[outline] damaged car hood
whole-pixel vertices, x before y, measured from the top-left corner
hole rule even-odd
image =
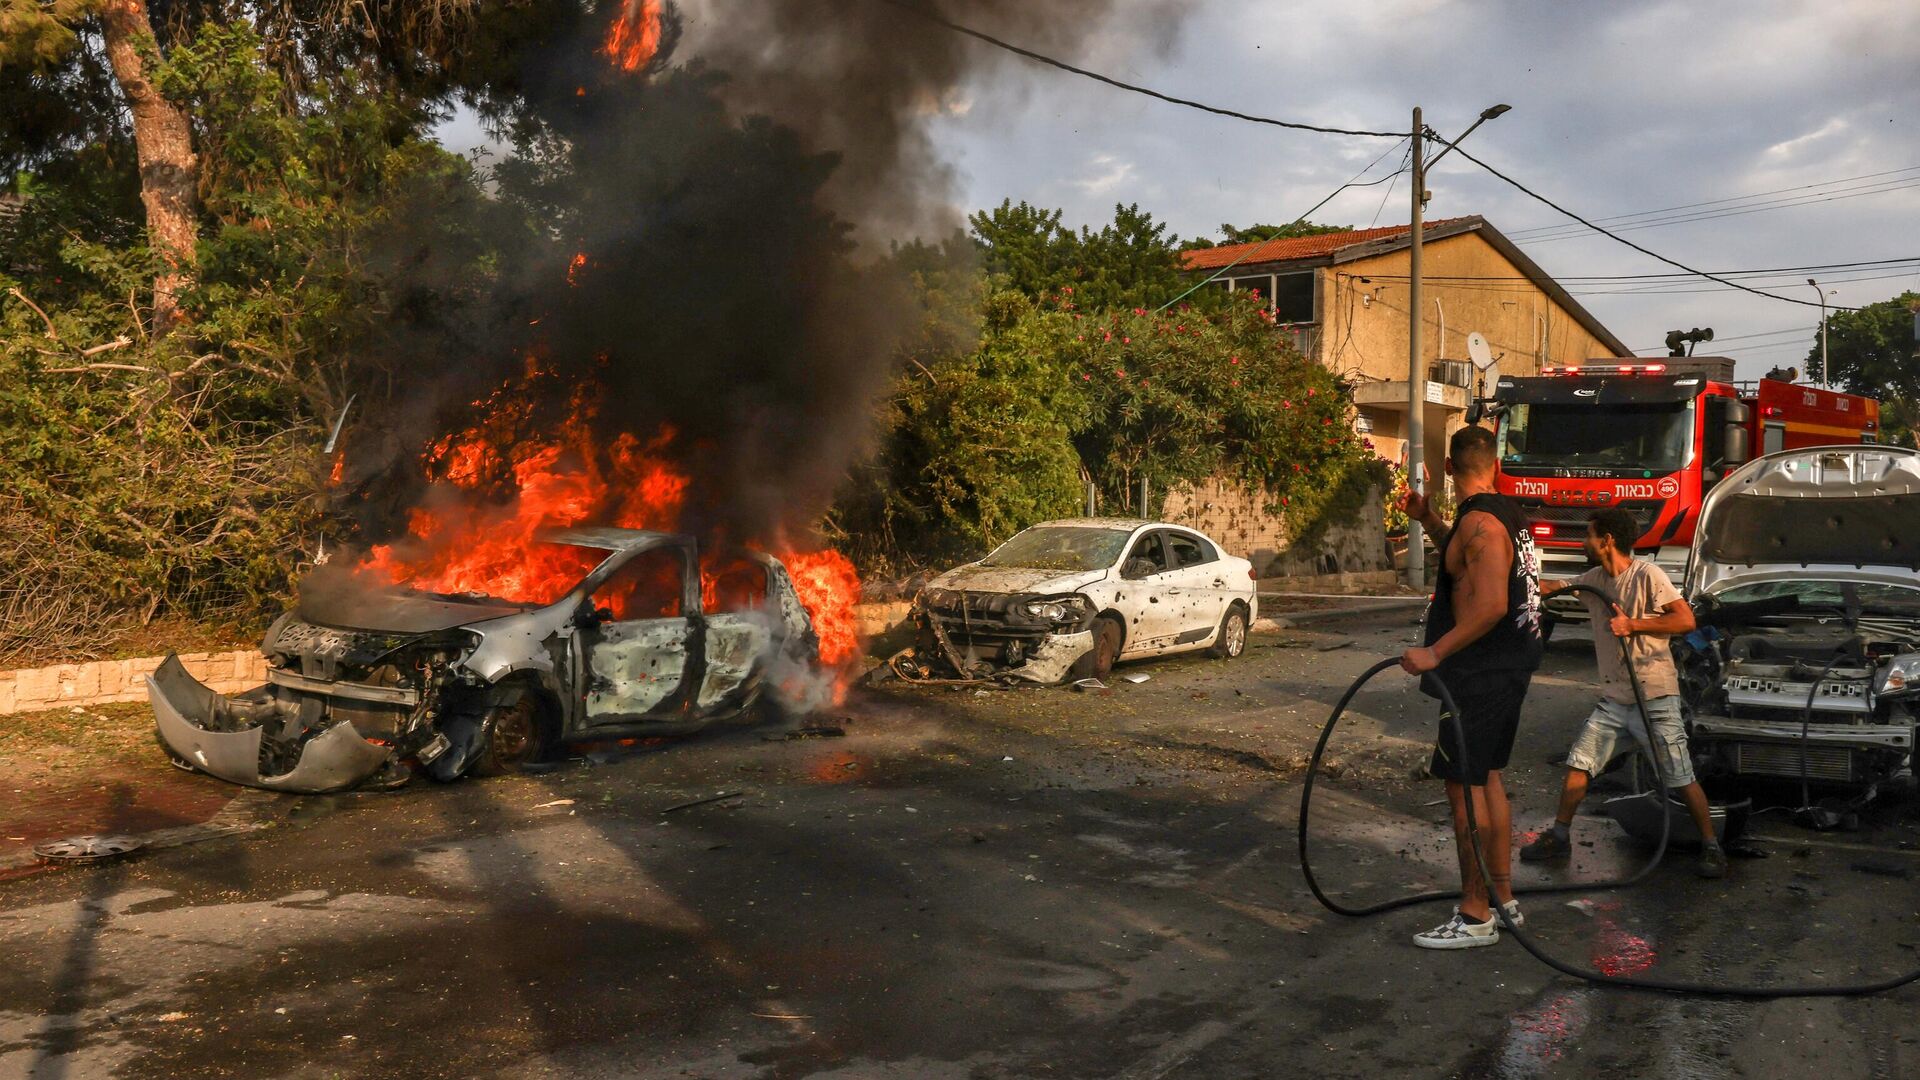
[[[390,586],[376,589],[350,584],[350,575],[315,572],[303,583],[294,612],[301,621],[325,627],[407,635],[431,634],[489,620],[522,613],[529,608],[497,601],[456,599]]]
[[[1718,593],[1734,585],[1767,580],[1818,579],[1913,586],[1920,575],[1920,450],[1868,444],[1788,451],[1753,460],[1723,480],[1704,501],[1686,578],[1686,594]]]
[[[928,588],[1002,594],[1034,594],[1070,593],[1108,576],[1108,570],[1068,572],[1052,569],[984,566],[976,562],[950,570],[929,582]]]

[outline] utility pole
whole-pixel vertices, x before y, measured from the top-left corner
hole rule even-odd
[[[1423,208],[1425,193],[1424,129],[1421,107],[1414,107],[1412,114],[1411,147],[1410,158],[1412,173],[1411,229],[1409,255],[1409,359],[1407,441],[1407,481],[1411,491],[1424,493],[1424,432],[1423,413],[1428,379],[1422,361],[1422,278]],[[1424,529],[1417,520],[1410,520],[1408,529],[1407,569],[1409,586],[1416,590],[1425,589],[1424,552]]]
[[[1824,289],[1814,278],[1808,278],[1807,283],[1816,289],[1820,304],[1821,316],[1820,330],[1821,370],[1820,380],[1823,389],[1829,387],[1827,339],[1827,307],[1826,302],[1830,292]]]

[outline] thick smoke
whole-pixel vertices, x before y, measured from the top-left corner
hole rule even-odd
[[[609,3],[528,65],[521,154],[497,168],[498,190],[511,206],[537,220],[553,241],[516,259],[480,356],[432,358],[422,371],[439,373],[417,403],[434,417],[415,446],[466,423],[458,409],[535,357],[564,377],[550,385],[595,379],[600,446],[628,432],[646,440],[671,427],[675,460],[695,479],[681,528],[754,540],[800,539],[868,441],[873,402],[890,375],[899,340],[918,320],[914,299],[889,267],[876,237],[902,238],[903,227],[952,225],[950,174],[929,138],[928,120],[986,77],[1028,78],[1030,64],[877,0],[703,0],[668,10],[663,52],[640,74],[619,71],[599,48],[620,5]],[[946,0],[926,6],[998,36],[1069,55],[1122,8],[1143,43],[1169,40],[1172,4],[1097,0]],[[570,403],[559,393],[534,403],[528,435],[566,416]]]

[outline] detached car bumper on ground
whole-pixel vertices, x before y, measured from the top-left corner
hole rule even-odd
[[[1130,519],[1083,518],[1048,522],[1022,531],[981,561],[952,569],[929,583],[914,601],[915,644],[888,661],[892,672],[908,680],[992,680],[1046,684],[1105,675],[1117,661],[1201,650],[1232,658],[1244,651],[1248,630],[1257,615],[1257,590],[1250,562],[1224,553],[1205,535],[1178,525]]]
[[[216,695],[171,658],[146,681],[160,741],[175,763],[239,784],[290,792],[320,793],[408,778],[416,765],[440,781],[511,770],[561,741],[687,733],[765,703],[793,714],[808,710],[832,681],[817,669],[818,640],[783,565],[769,555],[740,552],[705,566],[692,537],[599,527],[550,534],[536,554],[583,567],[579,580],[548,604],[511,604],[485,597],[370,588],[346,572],[318,573],[304,585],[300,605],[272,624],[261,645],[269,665],[268,683],[240,695]]]

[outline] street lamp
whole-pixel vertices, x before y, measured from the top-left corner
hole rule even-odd
[[[1821,385],[1823,389],[1829,387],[1828,365],[1826,300],[1830,296],[1837,294],[1837,290],[1823,290],[1814,278],[1809,277],[1806,283],[1815,288],[1819,299],[1821,310],[1820,339],[1821,361]]]
[[[1411,140],[1412,186],[1411,231],[1409,258],[1409,413],[1407,427],[1407,480],[1411,491],[1424,492],[1424,428],[1423,411],[1429,381],[1422,362],[1422,289],[1423,211],[1428,195],[1424,186],[1427,169],[1485,122],[1510,111],[1510,105],[1497,104],[1482,111],[1471,126],[1430,161],[1424,158],[1426,131],[1420,107],[1413,108]],[[1417,521],[1409,523],[1407,565],[1409,586],[1417,590],[1425,587],[1423,529]]]

